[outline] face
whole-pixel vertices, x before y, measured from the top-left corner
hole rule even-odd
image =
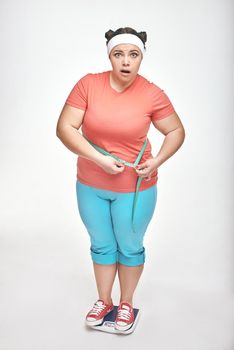
[[[114,46],[110,53],[110,59],[112,67],[112,72],[116,78],[122,82],[127,82],[133,80],[136,76],[138,72],[142,59],[142,54],[140,49],[136,45],[128,44],[121,44]]]

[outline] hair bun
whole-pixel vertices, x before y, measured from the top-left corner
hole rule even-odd
[[[140,36],[144,43],[147,41],[147,34],[144,30],[143,32],[139,32],[138,35]]]
[[[105,37],[108,41],[109,40],[113,37],[113,35],[115,32],[114,31],[110,29],[111,30],[109,30],[105,33]]]

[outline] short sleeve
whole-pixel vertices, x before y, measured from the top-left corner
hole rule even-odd
[[[175,109],[166,93],[164,92],[165,91],[154,85],[154,87],[152,93],[152,111],[151,120],[159,120],[164,118],[175,112]]]
[[[87,74],[78,81],[74,86],[70,92],[65,102],[66,103],[72,106],[80,109],[85,110],[87,109],[88,101],[88,86],[90,74]]]

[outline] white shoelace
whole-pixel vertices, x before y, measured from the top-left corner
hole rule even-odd
[[[125,320],[129,320],[131,315],[130,310],[129,312],[130,308],[127,306],[123,305],[121,309],[118,310],[118,317]]]
[[[98,316],[101,312],[106,306],[100,302],[96,302],[94,305],[94,306],[91,311],[90,314],[94,314]]]

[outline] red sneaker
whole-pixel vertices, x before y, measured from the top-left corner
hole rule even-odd
[[[130,328],[132,325],[134,321],[134,311],[132,305],[127,302],[122,301],[120,304],[117,311],[117,316],[115,322],[115,327],[116,329],[121,331],[122,330],[124,331]]]
[[[113,303],[109,305],[104,303],[105,302],[101,299],[100,299],[96,301],[93,307],[88,313],[86,316],[86,324],[90,326],[93,326],[98,325],[102,323],[104,318],[108,313],[112,311],[114,307]]]

